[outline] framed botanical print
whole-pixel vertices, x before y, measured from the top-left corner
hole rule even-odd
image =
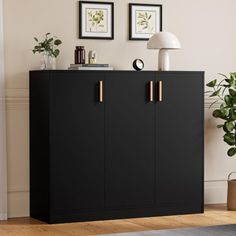
[[[80,1],[79,4],[79,38],[84,39],[114,39],[114,3],[110,2],[96,2],[84,1]]]
[[[155,33],[162,31],[162,5],[146,4],[134,4],[130,3],[129,6],[129,39],[132,40],[147,40]]]

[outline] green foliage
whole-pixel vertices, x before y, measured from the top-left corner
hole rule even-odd
[[[217,128],[222,128],[225,133],[223,137],[224,141],[230,146],[232,146],[228,151],[227,153],[229,157],[235,156],[236,154],[236,73],[230,73],[229,77],[223,74],[218,74],[224,79],[221,79],[219,83],[217,79],[216,79],[209,82],[206,86],[210,88],[212,90],[207,93],[211,92],[210,93],[209,97],[213,97],[217,99],[212,103],[210,107],[214,104],[216,104],[216,102],[221,101],[220,107],[217,109],[213,111],[213,117],[218,118],[224,120],[224,124],[217,125]]]
[[[234,147],[232,148],[230,148],[227,153],[229,157],[230,156],[231,157],[235,155],[236,153],[236,148]]]
[[[212,81],[207,84],[208,87],[214,87],[216,84],[217,80],[216,79]]]
[[[59,56],[60,52],[60,49],[59,51],[58,46],[62,44],[62,41],[56,37],[55,36],[51,36],[50,37],[51,33],[47,33],[44,38],[40,43],[38,39],[39,38],[34,37],[34,39],[37,43],[32,51],[34,54],[37,53],[46,53],[47,55],[55,57],[55,58]]]

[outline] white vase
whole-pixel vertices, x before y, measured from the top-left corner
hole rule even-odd
[[[41,70],[55,70],[56,68],[56,58],[53,56],[47,54],[43,54],[40,67]]]

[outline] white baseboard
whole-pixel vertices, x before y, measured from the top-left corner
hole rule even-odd
[[[223,180],[219,180],[221,181],[205,181],[205,185],[204,190],[205,188],[204,200],[205,204],[215,204],[226,203],[227,201],[227,181]]]
[[[8,192],[8,218],[23,217],[28,217],[29,215],[29,192],[27,191],[16,191],[12,192]]]
[[[7,220],[7,214],[0,214],[0,221]]]

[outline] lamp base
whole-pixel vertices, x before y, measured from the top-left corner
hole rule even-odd
[[[159,53],[158,66],[158,70],[163,71],[169,71],[170,69],[170,61],[169,56],[168,49],[160,49]]]

